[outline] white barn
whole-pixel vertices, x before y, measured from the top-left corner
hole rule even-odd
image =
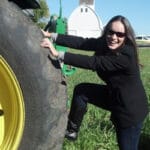
[[[80,0],[79,2],[79,6],[74,10],[68,19],[68,34],[73,35],[75,35],[85,37],[99,37],[101,35],[102,31],[103,28],[102,23],[98,16],[95,12],[95,4],[94,0]]]

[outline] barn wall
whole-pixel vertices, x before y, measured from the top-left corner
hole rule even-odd
[[[102,31],[102,23],[101,21],[93,9],[85,5],[81,5],[79,6],[73,11],[68,20],[68,34],[71,34],[79,36],[88,37],[97,37],[101,35]]]

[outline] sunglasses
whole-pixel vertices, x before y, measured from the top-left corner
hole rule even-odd
[[[109,30],[107,34],[111,36],[115,34],[116,36],[122,38],[126,36],[126,33],[113,31],[114,30]]]

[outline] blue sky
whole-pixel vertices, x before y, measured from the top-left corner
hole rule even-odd
[[[95,0],[95,11],[101,20],[103,25],[105,25],[113,16],[118,15],[122,15],[128,18],[133,27],[136,34],[139,35],[150,35],[150,0],[107,0]],[[62,16],[68,18],[75,8],[78,7],[79,3],[79,0],[62,0]],[[59,1],[61,0],[46,0],[49,7],[50,12],[51,16],[53,14],[59,14],[59,6],[60,8]]]

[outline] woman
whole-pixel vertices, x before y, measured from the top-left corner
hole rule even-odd
[[[137,150],[142,124],[148,112],[148,105],[146,95],[141,81],[139,69],[137,49],[135,40],[134,36],[134,32],[129,22],[125,17],[121,16],[114,16],[108,23],[105,27],[103,33],[101,37],[96,39],[92,38],[86,39],[79,37],[67,35],[63,35],[45,32],[43,30],[43,34],[48,37],[51,37],[56,44],[66,46],[72,48],[89,51],[87,50],[95,51],[95,54],[93,56],[89,56],[74,54],[67,52],[60,52],[56,51],[51,42],[46,38],[41,42],[41,46],[49,49],[53,56],[67,64],[82,68],[94,70],[102,80],[105,81],[106,85],[102,85],[89,83],[83,83],[76,86],[74,90],[71,108],[68,118],[68,124],[66,133],[65,137],[74,141],[77,137],[77,136],[83,117],[87,110],[87,103],[89,103],[109,111],[111,112],[111,120],[115,126],[117,137],[118,143],[120,150]]]

